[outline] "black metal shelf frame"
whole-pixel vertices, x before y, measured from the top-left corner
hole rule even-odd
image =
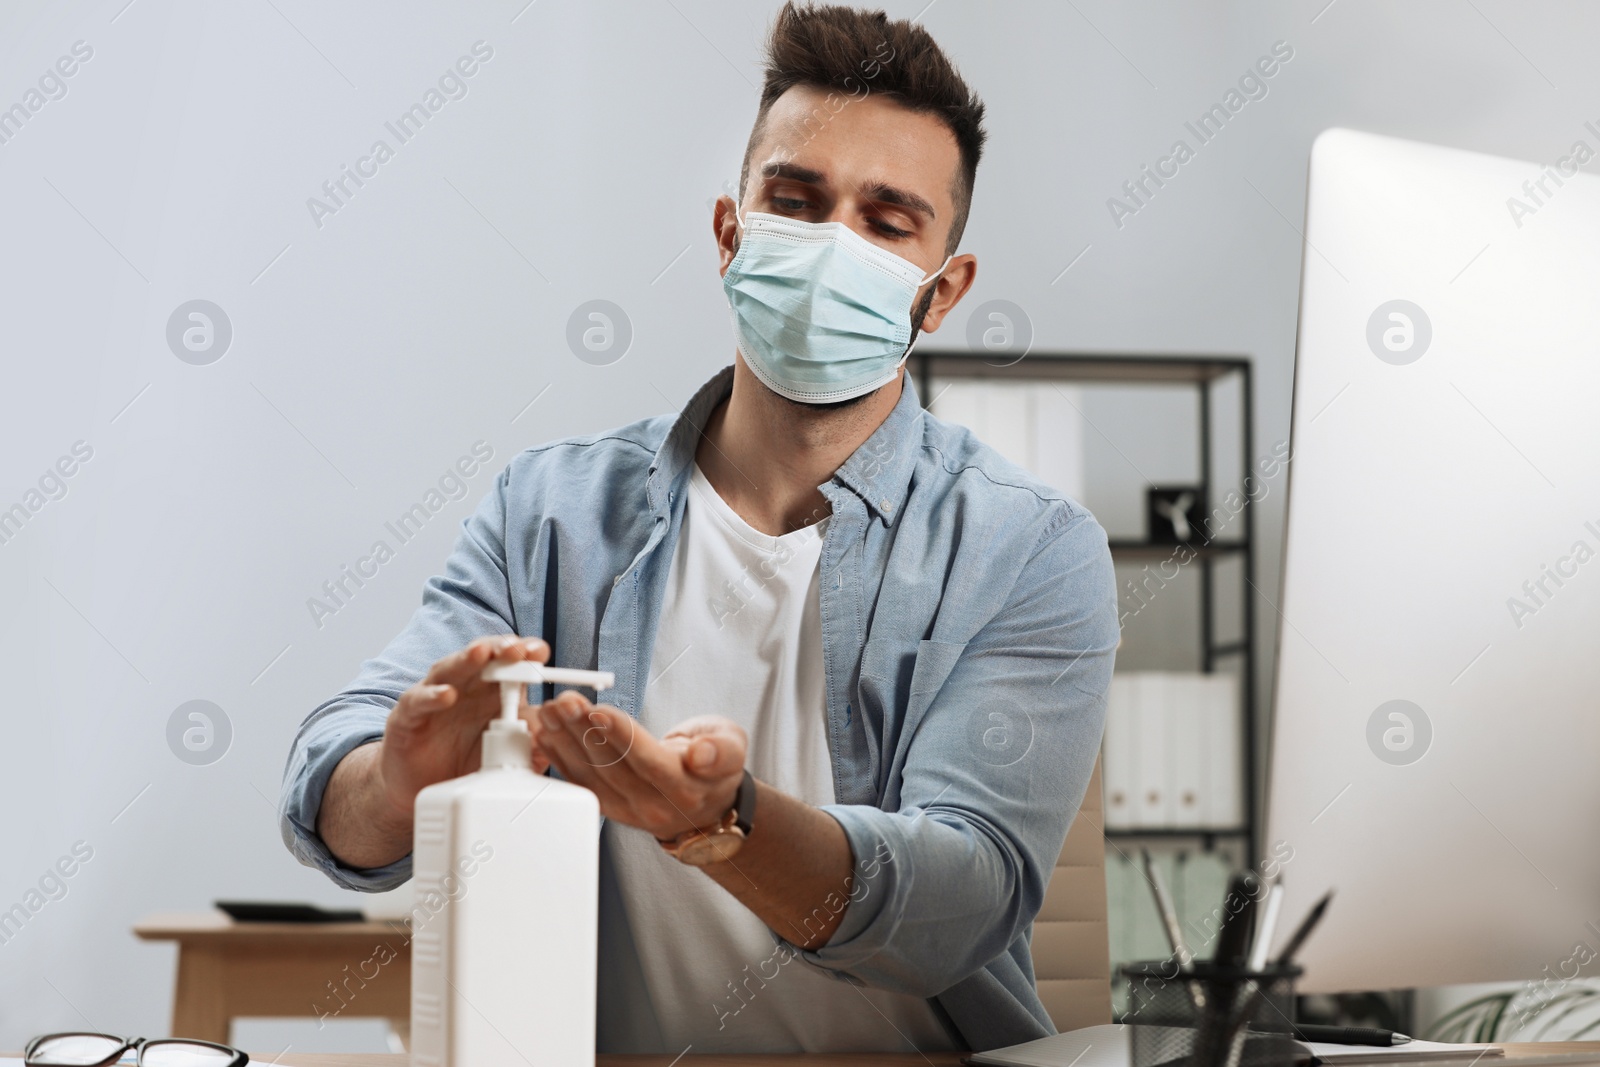
[[[1043,380],[1125,385],[1164,384],[1193,386],[1197,395],[1200,482],[1208,506],[1214,506],[1212,469],[1213,445],[1212,392],[1219,382],[1237,377],[1240,384],[1240,487],[1243,493],[1241,537],[1194,546],[1201,577],[1200,632],[1203,670],[1210,674],[1224,657],[1241,657],[1242,796],[1246,824],[1240,828],[1159,828],[1107,830],[1107,838],[1168,838],[1201,841],[1208,847],[1215,838],[1244,839],[1250,862],[1256,858],[1259,829],[1257,786],[1256,631],[1255,602],[1250,588],[1240,590],[1241,634],[1237,640],[1218,641],[1214,632],[1215,592],[1214,564],[1221,558],[1242,555],[1242,577],[1248,587],[1254,580],[1256,565],[1254,512],[1248,486],[1254,449],[1252,363],[1245,357],[1036,352],[1005,362],[984,354],[955,350],[920,349],[911,354],[909,366],[925,403],[931,403],[933,378],[992,379],[1014,381]],[[1173,552],[1175,545],[1132,540],[1111,540],[1110,547],[1114,559],[1128,560]]]

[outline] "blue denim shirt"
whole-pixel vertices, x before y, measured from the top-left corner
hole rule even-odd
[[[820,602],[829,740],[837,803],[823,807],[843,828],[857,862],[842,921],[827,945],[797,956],[850,981],[931,998],[969,1046],[981,1051],[1054,1033],[1036,992],[1029,942],[1033,922],[1098,751],[1119,628],[1112,566],[1103,529],[1082,506],[1043,484],[959,427],[925,413],[908,374],[900,400],[885,421],[819,490],[833,508],[820,559]],[[615,430],[543,444],[515,456],[464,526],[442,575],[430,579],[410,623],[347,687],[313,711],[297,732],[285,771],[281,827],[290,851],[346,888],[390,889],[410,877],[410,857],[380,869],[352,870],[333,857],[314,832],[321,798],[335,766],[353,748],[381,737],[388,710],[437,660],[483,635],[510,632],[544,637],[557,665],[614,671],[609,702],[637,717],[700,430],[732,388],[731,366],[702,387],[680,415],[650,418]],[[838,912],[845,896],[818,905]]]

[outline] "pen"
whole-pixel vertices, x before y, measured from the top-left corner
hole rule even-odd
[[[1226,911],[1214,955],[1215,962],[1223,966],[1244,967],[1248,961],[1251,927],[1257,902],[1249,887],[1250,872],[1240,871],[1231,877],[1224,905]]]
[[[1248,966],[1251,971],[1259,972],[1267,963],[1267,956],[1281,909],[1283,890],[1281,884],[1273,884],[1269,890],[1262,907],[1262,912],[1257,928],[1249,957]]]
[[[1409,1036],[1369,1028],[1320,1026],[1305,1024],[1294,1028],[1294,1036],[1301,1041],[1387,1046],[1409,1042]],[[1276,961],[1278,968],[1287,966],[1311,934],[1327,910],[1332,894],[1330,889],[1313,907],[1290,938],[1285,948]],[[1242,999],[1244,1003],[1236,1015],[1246,1027],[1266,995],[1266,987],[1251,979],[1245,983]],[[1236,1038],[1227,1058],[1227,1067],[1235,1067],[1242,1055],[1242,1032]],[[1265,940],[1259,938],[1253,947],[1252,958],[1258,955],[1264,959],[1266,951]],[[1275,922],[1274,918],[1264,918],[1263,927]],[[1275,884],[1269,894],[1269,905],[1273,892],[1282,887]],[[1270,931],[1264,931],[1268,941],[1271,935]],[[1228,933],[1225,919],[1224,936]],[[1222,959],[1220,944],[1218,958]]]
[[[1252,980],[1230,997],[1208,996],[1208,1009],[1202,1017],[1192,1063],[1219,1067],[1238,1067],[1242,1060],[1246,1024],[1261,994]],[[1251,945],[1251,931],[1258,901],[1251,889],[1251,879],[1259,877],[1248,871],[1240,871],[1232,875],[1224,902],[1225,914],[1213,958],[1215,963],[1225,968],[1246,968]]]
[[[1158,912],[1168,940],[1180,966],[1186,969],[1192,965],[1193,957],[1183,936],[1169,890],[1159,869],[1155,864],[1148,849],[1141,850],[1144,870],[1151,886]]]
[[[1299,1041],[1351,1045],[1365,1045],[1385,1047],[1407,1043],[1413,1040],[1410,1036],[1393,1031],[1375,1028],[1311,1024],[1297,1024],[1294,1028],[1294,1036]]]
[[[1291,937],[1277,961],[1281,965],[1291,962],[1293,957],[1297,953],[1323,916],[1331,900],[1333,893],[1330,889],[1313,907]]]
[[[1193,966],[1193,956],[1183,935],[1171,896],[1160,869],[1156,866],[1148,849],[1141,849],[1144,869],[1155,899],[1156,907],[1179,968],[1186,971]],[[1187,982],[1190,1001],[1197,1011],[1204,1009],[1206,1001],[1203,989],[1198,981]]]

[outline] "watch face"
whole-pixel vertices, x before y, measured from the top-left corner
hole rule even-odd
[[[713,830],[710,834],[694,836],[678,848],[677,857],[681,862],[693,866],[701,867],[731,858],[738,853],[744,841],[744,834],[735,828],[728,830]]]

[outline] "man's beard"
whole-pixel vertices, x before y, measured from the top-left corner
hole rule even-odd
[[[796,401],[779,393],[773,392],[792,406],[813,411],[830,412],[844,409],[859,404],[879,391],[875,389],[848,399],[831,402],[818,402]],[[924,318],[931,306],[931,302],[937,286],[931,286],[913,310],[911,321],[911,336],[907,344],[907,350],[914,343],[919,333]]]

